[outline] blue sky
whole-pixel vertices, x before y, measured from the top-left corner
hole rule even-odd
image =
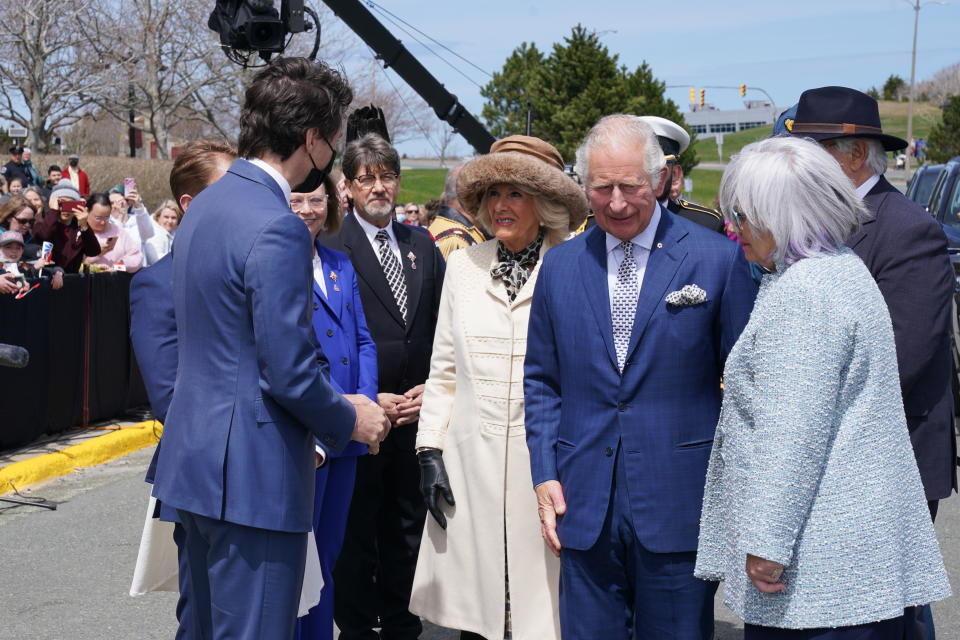
[[[577,22],[601,34],[602,42],[630,68],[647,60],[658,78],[680,88],[668,89],[668,95],[685,110],[691,86],[747,84],[765,89],[780,106],[792,105],[804,89],[834,84],[864,89],[881,85],[891,72],[909,81],[914,12],[905,0],[811,0],[796,2],[745,0],[733,3],[699,0],[657,3],[594,0],[542,2],[495,0],[477,2],[421,0],[377,0],[378,4],[413,25],[488,72],[499,70],[512,50],[522,42],[533,42],[544,51],[563,38]],[[960,61],[960,0],[947,5],[927,4],[920,13],[916,81],[922,81],[941,68]],[[476,115],[484,104],[477,87],[413,40],[388,24],[394,34]],[[738,108],[742,103],[737,90],[707,90],[707,101],[721,108]],[[428,154],[428,144],[415,140],[401,146],[410,155]],[[489,79],[484,74],[444,53],[481,85]]]

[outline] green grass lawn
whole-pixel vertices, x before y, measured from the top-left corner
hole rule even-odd
[[[400,191],[398,202],[404,203],[412,201],[421,204],[442,194],[446,169],[410,169],[403,171]],[[717,170],[696,169],[690,174],[694,184],[693,192],[688,198],[710,208],[717,193],[722,172]]]
[[[692,193],[684,197],[688,199],[710,208],[715,208],[714,201],[718,193],[720,180],[722,176],[722,171],[706,169],[694,169],[689,176],[693,182],[693,188]]]
[[[771,131],[770,125],[724,135],[723,152],[722,160],[718,157],[715,139],[697,139],[696,150],[700,162],[727,162],[731,156],[748,144],[769,136]],[[906,139],[907,121],[907,103],[880,101],[881,124],[885,133]],[[914,103],[913,137],[927,137],[931,128],[940,120],[941,110],[936,106],[929,103]]]
[[[409,169],[402,172],[401,187],[398,199],[398,203],[414,202],[421,205],[432,199],[441,197],[443,190],[443,184],[448,169]]]

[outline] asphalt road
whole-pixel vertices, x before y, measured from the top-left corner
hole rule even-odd
[[[150,448],[107,464],[77,472],[23,493],[32,499],[42,498],[59,506],[56,511],[0,503],[0,640],[57,640],[172,639],[176,628],[174,593],[157,593],[133,599],[127,595],[136,557],[149,489],[141,479],[154,449]],[[936,528],[955,590],[960,572],[960,497],[942,502]],[[960,605],[956,596],[934,606],[939,640],[960,640]],[[742,639],[742,626],[717,598],[717,640]],[[457,640],[458,633],[427,625],[422,640]]]

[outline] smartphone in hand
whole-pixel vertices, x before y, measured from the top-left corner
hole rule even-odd
[[[86,203],[82,200],[67,200],[65,201],[61,201],[59,205],[62,212],[67,213],[75,211],[84,207]]]
[[[135,178],[125,178],[123,183],[124,187],[124,196],[126,196],[133,192],[137,191],[137,184]]]

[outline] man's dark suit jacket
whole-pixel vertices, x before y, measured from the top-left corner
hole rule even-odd
[[[402,394],[415,386],[425,382],[429,374],[430,362],[445,267],[441,254],[428,234],[413,231],[409,226],[391,222],[400,250],[402,265],[407,284],[409,322],[405,326],[377,256],[354,213],[345,217],[340,233],[332,237],[321,233],[318,239],[325,246],[346,253],[350,258],[358,277],[361,298],[368,326],[377,348],[380,392]],[[407,425],[392,432],[383,445],[413,450],[416,438],[416,425]]]
[[[956,486],[956,445],[953,426],[952,367],[950,346],[951,334],[951,305],[955,278],[947,253],[947,241],[942,229],[924,209],[908,199],[882,177],[863,200],[873,216],[848,242],[848,246],[862,259],[877,282],[889,309],[895,336],[903,402],[913,447],[928,501],[946,498]]]
[[[172,254],[168,254],[154,265],[138,271],[133,277],[130,287],[130,303],[131,317],[130,336],[154,416],[160,423],[164,422],[173,394],[178,358],[176,324],[172,288]],[[159,448],[159,443],[146,473],[146,481],[153,484]]]

